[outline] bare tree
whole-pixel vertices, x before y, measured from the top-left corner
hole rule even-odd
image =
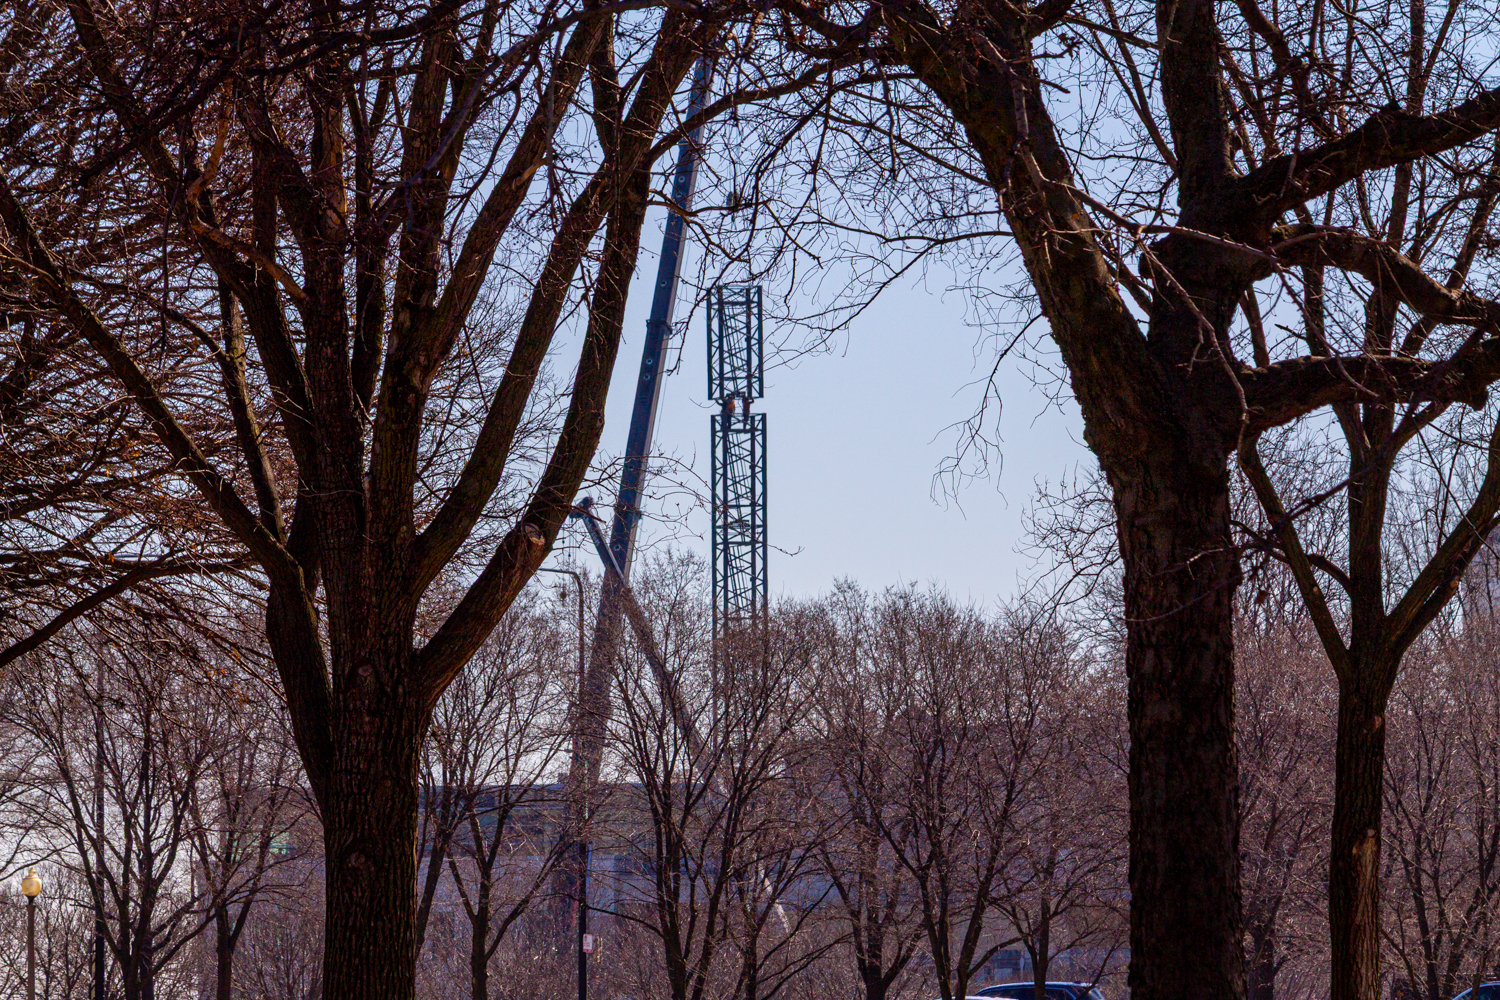
[[[558,845],[537,844],[538,816],[556,802],[546,780],[562,767],[568,735],[568,710],[576,694],[576,664],[572,644],[560,621],[540,608],[534,591],[519,600],[440,700],[424,752],[423,846],[426,856],[418,923],[425,935],[436,895],[445,887],[466,916],[469,932],[465,944],[470,996],[476,1000],[490,997],[490,966],[508,931],[530,909],[545,886],[557,858]]]
[[[846,581],[821,601],[821,619],[804,618],[804,641],[817,640],[815,720],[819,744],[808,761],[809,798],[824,810],[827,834],[818,841],[820,871],[833,887],[865,1000],[885,1000],[916,955],[923,936],[915,881],[897,858],[911,848],[904,844],[891,845],[888,835],[916,835],[913,828],[896,824],[894,813],[904,789],[883,748],[899,710],[891,673],[880,670],[868,654],[872,614],[866,594]]]
[[[796,815],[788,809],[801,742],[796,738],[805,697],[797,658],[766,655],[763,637],[713,650],[710,607],[703,590],[703,568],[669,558],[649,572],[639,591],[667,674],[662,679],[637,648],[627,647],[619,668],[618,715],[612,725],[622,784],[608,802],[594,810],[596,835],[628,846],[632,868],[644,878],[618,878],[616,916],[639,929],[660,949],[661,993],[673,1000],[698,1000],[724,992],[750,1000],[775,997],[804,965],[794,940],[813,910],[793,894],[812,855],[797,849]],[[716,654],[732,667],[715,677],[712,667]]]
[[[199,699],[191,723],[201,732],[214,734],[215,741],[199,776],[189,789],[194,878],[201,880],[203,902],[212,926],[211,951],[215,1000],[233,1000],[236,956],[253,911],[270,895],[285,892],[278,868],[294,859],[294,833],[306,811],[305,790],[294,744],[284,724],[281,705],[260,677],[241,668],[241,655],[221,659],[219,684]]]
[[[44,887],[43,894],[36,901],[36,979],[38,1000],[70,1000],[87,995],[91,956],[86,945],[92,926],[87,889],[66,870],[44,867],[40,871]],[[4,941],[0,971],[0,990],[7,996],[24,996],[27,973],[26,904],[18,893],[7,888],[0,904],[0,932]]]
[[[898,792],[888,813],[878,817],[882,839],[914,884],[916,913],[943,1000],[967,995],[970,979],[999,949],[1016,940],[994,935],[994,900],[1018,855],[1020,823],[1043,761],[1036,755],[1043,703],[1055,664],[1022,655],[993,624],[972,609],[961,608],[942,594],[891,590],[873,602],[866,652],[875,670],[885,675],[880,687],[892,697],[889,728],[874,747]]]
[[[1056,959],[1066,959],[1074,976],[1096,983],[1109,971],[1128,940],[1128,921],[1121,905],[1126,897],[1124,775],[1108,752],[1123,721],[1096,664],[1076,648],[1074,636],[1045,608],[1022,604],[1010,609],[1001,622],[1009,657],[1031,665],[1021,675],[1034,674],[1041,688],[1042,716],[1031,752],[1042,762],[1029,781],[1026,807],[1013,835],[1019,843],[1016,858],[995,892],[995,903],[1030,958],[1036,1000],[1047,1000],[1046,984]]]
[[[34,762],[27,775],[28,795],[21,805],[51,832],[56,858],[86,886],[109,951],[120,970],[122,994],[128,1000],[153,1000],[157,981],[205,928],[205,887],[192,875],[192,846],[196,831],[193,798],[214,753],[222,747],[220,734],[194,724],[198,703],[216,696],[210,670],[189,645],[169,635],[146,633],[118,643],[95,636],[65,668],[18,683],[11,719],[34,747]],[[103,810],[96,811],[96,795],[102,794]]]
[[[1446,399],[1367,398],[1333,405],[1345,455],[1292,502],[1263,462],[1253,435],[1241,445],[1241,464],[1265,514],[1268,540],[1290,569],[1340,685],[1333,816],[1329,862],[1329,923],[1335,997],[1373,997],[1380,991],[1380,833],[1386,708],[1405,653],[1456,594],[1465,569],[1500,520],[1500,425],[1489,411],[1481,421]],[[1402,263],[1365,274],[1369,286],[1352,288],[1323,250],[1304,261],[1294,303],[1312,353],[1326,355],[1334,344],[1383,356],[1413,356],[1437,330],[1439,318],[1410,305],[1401,277],[1426,282],[1435,294],[1455,297],[1471,278],[1481,287],[1494,281],[1483,269],[1473,274],[1477,253],[1492,237],[1491,217],[1500,188],[1500,138],[1485,157],[1469,159],[1457,171],[1397,167],[1389,183],[1389,210],[1376,219],[1356,189],[1328,198],[1324,218],[1342,220],[1341,238],[1396,255]],[[1464,80],[1433,68],[1445,53],[1449,25],[1427,40],[1425,2],[1404,5],[1409,54],[1400,66],[1401,104],[1419,112],[1432,96],[1461,97]],[[1334,497],[1341,499],[1342,532],[1300,531],[1297,515]],[[1472,341],[1496,333],[1497,310],[1478,309]],[[1246,290],[1245,315],[1252,325],[1261,321],[1254,288]],[[1476,476],[1457,475],[1459,462],[1480,466]],[[1316,232],[1305,209],[1298,224],[1307,235]],[[1455,199],[1466,206],[1457,212],[1436,207]],[[1423,266],[1442,276],[1440,285],[1417,270]],[[1409,493],[1414,485],[1425,488],[1415,503]],[[1460,450],[1445,445],[1444,438],[1470,446]]]
[[[1383,903],[1389,922],[1384,934],[1408,994],[1428,1000],[1444,1000],[1492,974],[1496,963],[1500,914],[1500,779],[1500,688],[1493,670],[1493,626],[1479,621],[1444,642],[1427,643],[1415,651],[1392,700],[1391,755],[1385,779],[1385,807],[1390,828],[1385,861],[1393,883]]]
[[[1305,622],[1288,614],[1285,607],[1268,599],[1258,605],[1245,601],[1237,625],[1238,668],[1236,698],[1241,786],[1243,871],[1250,1000],[1276,1000],[1281,973],[1290,965],[1320,970],[1326,962],[1326,884],[1318,875],[1325,864],[1325,833],[1329,819],[1333,732],[1327,720],[1336,714],[1336,694],[1317,640]]]
[[[296,896],[283,895],[268,900],[250,923],[239,949],[239,969],[240,995],[258,1000],[315,1000],[323,994],[322,957],[322,933],[323,911],[320,886],[314,884]]]
[[[818,218],[837,238],[870,231],[883,242],[858,244],[865,275],[892,279],[934,251],[973,236],[971,255],[988,280],[1012,255],[1026,275],[1010,321],[1045,320],[1111,492],[1121,554],[1131,734],[1131,985],[1136,1000],[1239,1000],[1245,991],[1233,698],[1233,613],[1240,568],[1231,521],[1231,462],[1263,433],[1336,405],[1389,404],[1412,412],[1478,402],[1500,369],[1494,298],[1450,278],[1452,258],[1416,261],[1406,251],[1422,238],[1426,210],[1409,212],[1397,174],[1443,174],[1457,229],[1469,224],[1500,116],[1500,91],[1482,76],[1489,5],[1453,3],[1429,27],[1423,3],[1373,12],[1310,2],[1263,7],[1252,0],[1077,4],[1067,0],[1021,5],[865,1],[837,7],[784,0],[787,44],[822,53],[857,51],[891,73],[813,121],[807,157],[845,196]],[[1403,336],[1341,344],[1288,309],[1289,337],[1254,319],[1253,290],[1299,285],[1298,268],[1373,290]],[[1333,1000],[1375,1000],[1377,953],[1350,940],[1334,983]],[[1413,90],[1391,65],[1396,50],[1431,82]],[[1454,530],[1453,546],[1473,550],[1487,518]],[[1444,588],[1422,586],[1416,608]],[[797,205],[826,204],[797,190]]]
[[[841,936],[827,934],[818,913],[835,891],[819,874],[828,830],[825,809],[807,794],[807,783],[798,777],[818,765],[816,728],[805,725],[805,715],[817,699],[821,680],[815,673],[821,643],[809,627],[819,616],[810,608],[785,603],[775,608],[766,620],[741,629],[722,626],[717,642],[714,732],[737,745],[731,779],[718,782],[725,796],[737,790],[748,799],[739,823],[746,833],[738,850],[730,890],[731,915],[727,932],[738,958],[733,993],[740,1000],[768,1000],[796,993],[805,974],[840,942]],[[765,770],[762,788],[754,787],[755,769]]]
[[[59,146],[26,170],[8,160],[0,195],[6,254],[24,274],[27,304],[76,328],[146,416],[177,477],[248,553],[267,583],[266,632],[303,762],[327,836],[324,990],[329,997],[411,997],[417,949],[415,898],[419,755],[433,706],[545,557],[594,453],[658,155],[681,134],[672,108],[686,74],[736,9],[642,11],[485,1],[345,9],[303,4],[129,5],[105,9],[77,0],[48,23],[59,42],[26,82],[66,77],[68,89],[22,88],[64,118],[88,127],[89,143]],[[159,267],[147,256],[95,261],[74,251],[95,218],[158,238],[187,262]],[[549,411],[540,441],[523,432],[550,405],[543,371],[559,327],[577,310],[582,342],[564,413]],[[91,291],[106,284],[147,289],[153,324],[115,322]],[[147,349],[158,325],[188,332],[201,347],[164,372]],[[233,424],[235,444],[220,458],[193,431],[199,416]],[[56,203],[76,205],[88,226],[51,226]],[[443,574],[467,584],[451,603],[428,591]],[[775,72],[737,99],[778,92]],[[438,627],[417,629],[424,602],[440,611]],[[178,371],[199,391],[181,391]]]

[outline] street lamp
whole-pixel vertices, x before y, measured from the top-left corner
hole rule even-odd
[[[42,882],[32,867],[22,881],[22,893],[27,899],[27,969],[28,979],[27,996],[28,1000],[35,1000],[35,902],[42,890]]]
[[[589,847],[584,837],[579,835],[579,905],[577,931],[578,991],[579,1000],[587,1000],[587,981],[588,953],[592,951],[593,935],[588,933],[588,906],[587,891],[589,871]],[[578,681],[577,712],[581,720],[586,687],[586,670],[584,636],[584,594],[582,577],[576,571],[542,567],[537,571],[542,572],[571,576],[577,585],[578,631]],[[582,803],[582,819],[586,825],[589,817],[587,799]]]

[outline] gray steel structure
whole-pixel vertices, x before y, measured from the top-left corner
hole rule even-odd
[[[715,635],[764,622],[768,602],[766,443],[765,414],[751,412],[750,403],[764,394],[763,317],[761,287],[753,285],[730,285],[713,288],[708,309],[708,398],[720,404],[720,412],[711,416],[712,457],[711,464],[712,521],[711,544],[713,610]]]

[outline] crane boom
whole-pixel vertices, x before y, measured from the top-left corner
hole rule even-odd
[[[660,400],[664,360],[670,341],[685,238],[685,212],[691,208],[699,158],[697,145],[702,129],[693,129],[681,145],[671,193],[672,203],[680,208],[670,214],[666,223],[626,447],[624,462],[609,543],[610,550],[625,580],[629,578],[634,546],[634,533],[640,517],[640,503]],[[697,62],[688,109],[689,117],[701,111],[706,101],[711,67],[706,57]]]
[[[681,142],[672,188],[673,199],[678,208],[667,221],[625,456],[608,549],[618,572],[604,574],[576,727],[570,784],[580,796],[598,780],[605,725],[610,712],[609,697],[621,629],[622,604],[621,591],[628,582],[634,550],[635,531],[640,519],[640,499],[645,480],[661,389],[663,360],[669,342],[685,233],[684,213],[690,208],[699,159],[698,144],[702,129],[694,128]],[[706,102],[712,70],[711,60],[704,56],[696,65],[688,109],[689,118],[702,109]]]
[[[634,602],[628,586],[641,500],[660,397],[664,357],[669,346],[685,236],[685,214],[691,207],[699,158],[701,127],[690,130],[681,142],[670,194],[675,208],[666,223],[620,483],[608,545],[599,547],[605,568],[589,658],[575,710],[572,759],[568,777],[570,821],[562,833],[560,856],[569,857],[575,847],[580,861],[578,871],[561,864],[555,871],[555,893],[560,900],[577,899],[580,929],[586,916],[588,818],[593,790],[599,779],[606,725],[611,712],[611,692],[623,613]],[[705,107],[713,65],[706,55],[696,63],[687,111],[689,119]],[[590,533],[602,543],[602,532],[590,521]]]

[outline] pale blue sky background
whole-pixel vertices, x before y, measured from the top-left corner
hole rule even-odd
[[[1005,405],[999,422],[1001,462],[992,463],[988,478],[964,483],[952,497],[933,479],[956,446],[952,425],[972,414],[993,358],[979,347],[981,332],[965,322],[967,298],[962,291],[945,291],[953,276],[934,269],[925,279],[893,286],[838,339],[834,349],[767,370],[766,397],[757,407],[767,413],[770,559],[770,588],[774,596],[809,596],[825,591],[841,576],[874,588],[906,582],[944,585],[957,599],[989,604],[1016,592],[1020,580],[1036,575],[1035,560],[1024,550],[1024,517],[1040,480],[1057,481],[1094,465],[1081,439],[1081,421],[1071,400],[1059,408],[1014,359],[1003,362],[996,380]],[[677,370],[665,382],[654,451],[682,463],[678,476],[706,492],[710,408],[705,397],[704,316],[698,309],[690,319]],[[648,226],[614,385],[611,389],[602,453],[612,458],[623,452],[660,237],[658,224]],[[682,490],[667,491],[661,476],[652,483],[657,523],[645,525],[644,541],[660,545],[666,539],[707,554],[708,513]],[[614,485],[592,491],[601,502],[613,500]],[[676,320],[681,321],[690,301],[680,296]]]

